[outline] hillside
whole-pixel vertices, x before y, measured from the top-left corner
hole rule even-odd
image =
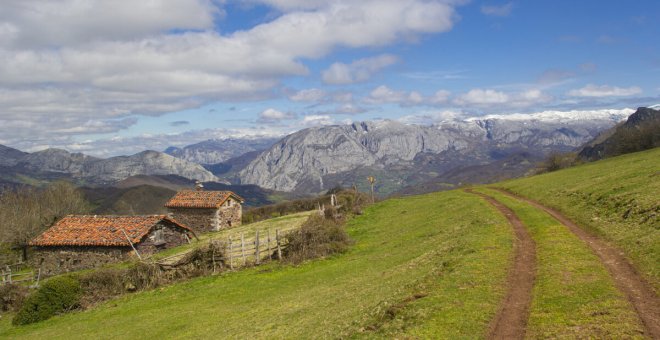
[[[611,129],[604,132],[594,140],[583,148],[579,153],[579,157],[584,160],[591,161],[615,156],[623,154],[645,150],[660,146],[660,110],[649,108],[640,107],[623,123],[616,126]]]
[[[279,266],[275,264],[217,276],[202,278],[148,292],[131,295],[109,302],[91,311],[60,316],[32,326],[7,328],[6,318],[0,319],[0,336],[18,338],[86,338],[99,336],[98,330],[102,327],[106,338],[141,338],[146,334],[155,337],[209,338],[220,335],[230,338],[274,337],[278,338],[371,336],[407,333],[422,337],[443,334],[465,337],[483,333],[495,312],[503,291],[504,277],[511,249],[511,236],[505,221],[478,198],[465,193],[451,192],[383,202],[366,210],[364,215],[351,221],[348,227],[357,244],[348,254],[297,266]],[[405,225],[390,222],[405,217]]]
[[[292,267],[275,263],[241,271],[201,278],[151,291],[129,295],[106,303],[93,310],[61,316],[31,326],[11,327],[6,318],[0,319],[0,336],[16,338],[87,338],[96,336],[102,326],[106,338],[139,338],[146,334],[158,337],[205,338],[221,335],[230,338],[328,338],[481,338],[497,329],[498,311],[506,309],[509,291],[520,284],[509,276],[513,265],[521,260],[518,255],[519,243],[504,215],[480,196],[462,191],[449,191],[387,200],[367,208],[363,214],[349,221],[348,229],[356,244],[345,254]],[[622,261],[605,261],[593,253],[592,246],[572,229],[535,206],[493,190],[477,188],[510,209],[509,219],[516,217],[534,242],[536,256],[528,259],[536,269],[530,291],[523,333],[532,338],[618,338],[653,337],[655,324],[641,321],[636,301],[621,290],[620,283],[609,269]],[[657,260],[660,249],[659,209],[655,193],[659,192],[660,148],[608,159],[552,173],[496,184],[557,208],[576,222],[620,249],[642,273],[653,286],[660,287]],[[657,295],[647,296],[646,301],[657,305]]]
[[[660,147],[651,150],[625,155],[570,168],[564,170],[498,184],[499,187],[505,188],[560,210],[577,223],[605,238],[620,247],[635,265],[654,283],[656,290],[660,292],[660,267],[657,260],[660,256],[660,201],[657,196],[660,191]]]

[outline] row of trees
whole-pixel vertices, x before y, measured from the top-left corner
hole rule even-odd
[[[68,214],[81,214],[91,212],[91,207],[82,194],[73,184],[61,181],[53,183],[44,188],[24,187],[5,191],[0,194],[0,244],[6,247],[22,250],[23,260],[27,259],[27,245],[30,240],[45,230],[57,220]]]

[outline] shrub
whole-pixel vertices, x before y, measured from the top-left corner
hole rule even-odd
[[[68,276],[55,277],[43,283],[43,285],[26,299],[23,305],[12,321],[13,325],[23,325],[45,320],[55,315],[77,307],[80,299],[81,291],[80,283],[72,277]]]
[[[299,263],[308,259],[322,257],[346,251],[352,243],[352,241],[345,230],[342,219],[328,218],[314,214],[302,225],[300,229],[286,235],[288,244],[284,251],[284,257],[288,262]]]
[[[29,292],[27,287],[14,284],[7,284],[0,286],[0,311],[6,312],[9,311],[14,311],[19,309]]]

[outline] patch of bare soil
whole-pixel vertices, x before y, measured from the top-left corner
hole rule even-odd
[[[600,259],[612,276],[618,289],[623,292],[634,307],[645,327],[647,336],[656,339],[660,339],[660,300],[652,287],[636,270],[625,257],[621,251],[597,237],[585,231],[555,209],[547,207],[535,201],[509,192],[501,189],[495,189],[509,196],[525,202],[545,211],[561,223],[568,227],[568,229],[586,243]]]
[[[532,290],[535,282],[536,260],[536,246],[521,220],[517,217],[513,211],[490,196],[467,189],[464,191],[480,196],[501,212],[506,217],[513,228],[515,236],[514,251],[514,263],[508,274],[507,281],[508,291],[504,300],[501,304],[498,312],[491,322],[487,336],[491,339],[524,339],[532,297]]]

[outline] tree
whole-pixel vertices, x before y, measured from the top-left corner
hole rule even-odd
[[[27,248],[29,241],[52,225],[55,221],[69,214],[78,214],[90,212],[91,207],[82,194],[73,184],[62,181],[53,183],[42,189],[25,187],[13,190],[4,191],[0,196],[0,242],[22,250],[23,259],[27,260]]]

